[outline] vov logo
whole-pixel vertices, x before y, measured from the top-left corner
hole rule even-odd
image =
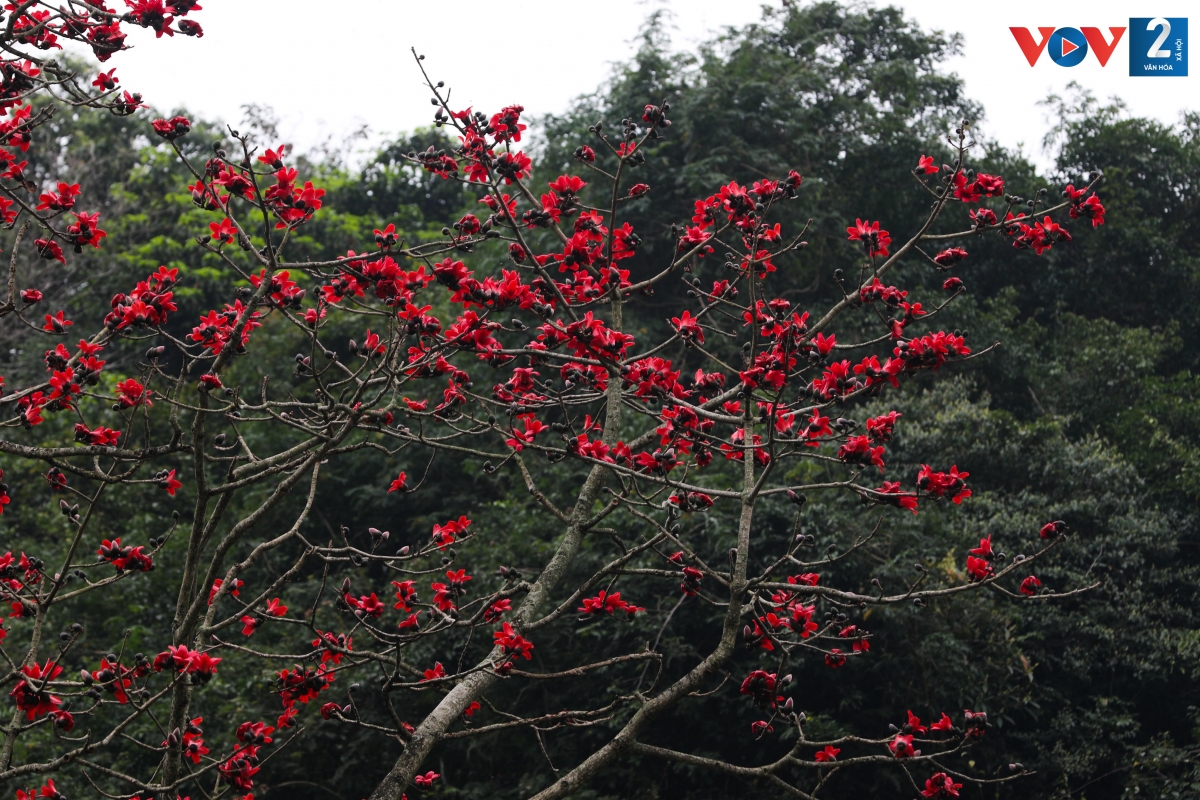
[[[1023,27],[1009,27],[1013,35],[1031,67],[1035,65],[1044,51],[1058,66],[1073,67],[1081,63],[1091,50],[1102,67],[1106,66],[1117,45],[1126,31],[1126,27],[1109,27],[1111,41],[1107,41],[1098,27],[1037,27],[1041,40],[1037,41],[1028,29]]]

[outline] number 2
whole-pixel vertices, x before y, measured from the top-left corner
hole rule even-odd
[[[1171,26],[1167,20],[1161,17],[1151,19],[1147,26],[1147,31],[1151,31],[1156,28],[1160,28],[1160,32],[1157,38],[1151,45],[1147,54],[1147,58],[1169,58],[1171,54],[1170,50],[1160,49],[1162,44],[1166,41],[1170,34]]]

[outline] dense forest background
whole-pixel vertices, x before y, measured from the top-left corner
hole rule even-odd
[[[1200,115],[1166,127],[1081,94],[1052,100],[1054,167],[1043,174],[1024,156],[981,139],[979,169],[1004,176],[1011,192],[1058,191],[1100,170],[1108,224],[1040,257],[991,238],[972,243],[963,272],[970,294],[947,312],[977,347],[1000,341],[1000,349],[932,382],[914,381],[886,400],[913,421],[898,434],[892,459],[915,466],[947,453],[971,474],[975,497],[954,513],[892,514],[866,558],[838,567],[839,584],[900,583],[918,563],[951,575],[979,535],[1014,542],[1048,519],[1067,519],[1076,538],[1040,575],[1051,586],[1098,578],[1100,589],[1061,603],[1015,604],[997,594],[973,594],[941,607],[876,611],[871,656],[837,672],[813,667],[797,700],[820,730],[879,733],[911,708],[922,716],[968,708],[987,711],[994,727],[962,768],[984,777],[1015,761],[1039,772],[1016,786],[964,790],[965,797],[1092,798],[1200,796],[1200,321]],[[670,225],[690,218],[692,201],[730,180],[746,182],[796,169],[805,176],[803,195],[786,213],[813,221],[807,250],[781,263],[782,295],[802,307],[822,307],[839,295],[831,273],[855,262],[843,229],[857,217],[879,220],[902,237],[920,223],[925,202],[909,171],[923,152],[938,156],[957,120],[983,120],[985,111],[942,65],[959,45],[951,38],[915,27],[896,9],[817,3],[770,13],[759,24],[728,32],[689,56],[671,49],[663,16],[648,20],[637,56],[562,116],[543,117],[536,133],[544,179],[573,171],[570,155],[598,119],[613,127],[649,102],[670,99],[674,127],[650,149],[639,177],[653,192],[629,205],[644,245],[632,263],[636,278],[671,255]],[[30,167],[77,179],[108,222],[105,250],[44,267],[57,295],[47,302],[99,320],[109,298],[163,263],[181,270],[179,326],[223,302],[231,275],[192,243],[209,219],[189,202],[188,176],[166,148],[145,138],[146,120],[82,111],[53,121],[57,163]],[[326,481],[315,516],[325,524],[427,531],[432,520],[467,512],[491,534],[475,568],[533,563],[557,533],[513,477],[447,458],[434,463],[421,493],[401,497],[381,491],[394,469],[366,452],[344,462]],[[445,142],[433,128],[403,135],[354,168],[330,149],[305,157],[302,171],[327,189],[326,207],[304,231],[304,249],[315,259],[371,247],[371,229],[394,222],[410,241],[433,236],[479,200],[459,185],[408,167],[401,154]],[[444,745],[435,753],[443,797],[516,799],[545,785],[606,735],[603,724],[566,740],[522,732]],[[359,798],[368,792],[394,758],[393,744],[364,730],[326,721],[265,767],[255,796]],[[538,655],[623,652],[660,634],[669,663],[687,664],[709,611],[668,598],[638,621],[623,626],[580,625],[539,644]],[[87,649],[103,654],[128,631],[133,643],[161,639],[169,623],[170,558],[159,569],[86,613]],[[716,752],[715,741],[740,740],[742,764],[763,762],[777,745],[753,740],[740,698],[732,688],[692,704],[647,737],[693,753]],[[730,797],[756,789],[741,780],[675,764],[629,761],[603,776],[587,798]],[[210,690],[226,720],[273,709],[269,674],[224,668]],[[834,797],[908,797],[893,773],[882,770],[840,775],[827,790]],[[832,540],[863,524],[853,508],[814,502],[805,531]],[[598,677],[529,689],[548,710],[585,707]],[[5,515],[5,547],[47,546],[39,512]],[[7,342],[0,369],[16,384],[22,370],[40,370],[40,343]],[[660,328],[683,296],[680,288],[630,307],[642,329]],[[914,260],[895,279],[918,299],[940,296],[940,279]],[[152,499],[127,514],[130,539],[159,535],[164,511]],[[197,123],[184,144],[199,161],[226,135],[216,123]],[[267,327],[256,341],[276,364],[290,363],[288,333]],[[287,139],[261,108],[244,122],[267,148]],[[715,509],[701,524],[718,554],[727,520]],[[236,367],[250,380],[268,359]]]

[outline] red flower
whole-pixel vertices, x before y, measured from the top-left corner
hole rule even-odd
[[[456,541],[457,536],[462,535],[471,524],[471,520],[464,516],[460,516],[459,520],[450,520],[443,525],[435,524],[433,528],[432,538],[440,550],[444,550]]]
[[[1067,530],[1067,524],[1060,520],[1047,523],[1041,527],[1039,534],[1042,539],[1051,539],[1063,533]]]
[[[875,465],[882,472],[884,468],[883,456],[885,449],[881,446],[871,447],[870,440],[867,436],[851,436],[838,450],[837,457],[846,463],[864,465]]]
[[[900,412],[892,411],[887,414],[867,419],[865,425],[869,437],[876,441],[882,442],[890,440],[893,434],[896,422],[902,415]]]
[[[951,731],[953,728],[953,723],[949,716],[943,712],[940,719],[936,722],[931,724],[928,728],[932,731]]]
[[[993,555],[993,551],[991,539],[991,534],[981,539],[978,547],[974,548],[969,551],[971,554],[983,557],[989,557]]]
[[[923,155],[920,156],[918,165],[915,171],[925,174],[932,174],[938,172],[939,168],[935,166],[933,157]]]
[[[848,240],[863,242],[870,257],[879,256],[885,257],[889,256],[888,247],[892,241],[888,231],[880,229],[880,222],[866,222],[857,218],[855,225],[847,228]]]
[[[897,734],[893,740],[888,746],[896,758],[906,758],[920,755],[920,751],[914,749],[912,744],[913,736],[910,734]]]
[[[927,798],[935,798],[960,797],[958,790],[962,787],[962,784],[954,783],[952,778],[943,772],[938,772],[926,780],[925,789],[920,793]]]
[[[967,571],[971,578],[977,580],[983,580],[989,577],[993,574],[993,568],[991,564],[984,559],[973,556],[968,556],[966,565]]]
[[[1023,595],[1030,596],[1035,595],[1042,582],[1036,577],[1031,575],[1025,578],[1020,585],[1020,591]]]
[[[211,588],[209,597],[208,604],[211,605],[224,582],[221,578],[215,579]],[[239,596],[239,589],[245,582],[236,578],[233,589],[227,593],[232,596]]]
[[[845,665],[847,658],[839,648],[831,648],[830,652],[825,655],[825,661],[828,666],[835,669],[839,668]]]
[[[938,265],[944,268],[948,268],[958,263],[967,257],[968,253],[964,249],[955,247],[939,252],[933,259]]]
[[[836,344],[836,334],[826,337],[822,332],[818,332],[812,341],[818,352],[822,356],[828,355],[832,350]]]
[[[446,673],[441,662],[436,662],[433,668],[424,670],[422,681],[426,681],[438,679],[444,677]]]
[[[354,597],[347,592],[343,594],[343,599],[347,606],[353,611],[354,615],[360,619],[368,616],[377,618],[381,616],[385,607],[374,592],[369,595]]]
[[[441,777],[441,775],[432,770],[422,775],[416,775],[413,779],[417,786],[424,788],[429,788],[437,778]]]
[[[918,503],[917,498],[914,494],[903,492],[900,482],[892,482],[884,481],[883,486],[875,491],[880,495],[876,497],[881,501],[905,509],[911,510],[914,514],[918,513],[917,509]]]
[[[80,184],[69,184],[59,181],[57,185],[57,191],[41,193],[36,210],[66,211],[75,206],[74,198],[80,194]]]
[[[934,473],[928,465],[923,465],[918,475],[917,484],[919,489],[935,497],[946,497],[950,499],[956,504],[961,504],[962,500],[970,497],[973,493],[965,485],[965,481],[970,473],[958,471],[957,466],[953,466],[949,473]]]
[[[1069,212],[1072,218],[1077,218],[1081,216],[1091,219],[1093,227],[1097,227],[1104,224],[1105,209],[1095,194],[1089,197],[1083,203],[1072,206]]]
[[[289,706],[277,720],[276,728],[280,729],[292,728],[294,717],[299,713],[295,706]]]
[[[248,747],[236,751],[231,757],[219,766],[218,771],[223,779],[239,790],[247,790],[253,787],[252,777],[261,769],[256,765],[257,761],[256,753],[258,747]]]
[[[179,115],[168,120],[159,119],[152,121],[152,127],[157,135],[169,141],[173,141],[188,133],[191,127],[190,121],[185,117]]]
[[[174,496],[177,489],[181,487],[182,483],[175,478],[176,470],[172,469],[163,476],[159,481],[159,486],[165,490],[169,495]],[[238,594],[235,590],[233,594]],[[239,580],[239,585],[242,583]]]
[[[691,316],[689,310],[684,310],[681,316],[672,318],[671,322],[681,338],[687,341],[693,341],[704,344],[704,335],[697,319]]]
[[[250,722],[246,721],[239,725],[235,732],[237,740],[246,744],[255,745],[263,745],[273,743],[273,738],[269,735],[276,730],[262,722]]]
[[[776,695],[778,683],[776,673],[769,673],[760,669],[751,672],[743,681],[739,690],[740,694],[748,696],[752,698],[756,706],[762,709],[770,709],[775,708],[778,702],[783,700]]]
[[[141,404],[152,405],[150,400],[151,392],[147,390],[136,379],[130,378],[116,384],[116,389],[118,396],[118,405],[123,409],[134,407]]]
[[[504,180],[506,185],[527,177],[530,173],[532,163],[531,159],[521,152],[505,153],[495,161],[494,168]],[[471,177],[475,179],[474,172]]]
[[[505,598],[492,604],[484,613],[484,622],[492,622],[496,621],[506,613],[512,610],[511,599]]]
[[[106,446],[118,446],[121,432],[101,426],[92,431],[81,423],[76,423],[74,430],[75,440],[89,445]]]
[[[283,157],[286,149],[286,145],[280,145],[277,150],[267,149],[263,154],[258,157],[258,161],[267,165],[273,170],[277,171],[284,168]]]
[[[214,222],[209,224],[212,233],[210,238],[219,240],[221,244],[226,244],[231,243],[236,239],[237,229],[229,218],[225,218],[222,222],[218,223]]]
[[[45,315],[46,322],[42,329],[44,330],[59,334],[65,333],[66,327],[73,325],[72,321],[65,319],[64,312],[60,310],[53,315],[49,314]]]
[[[616,611],[624,611],[631,617],[640,612],[645,612],[644,608],[635,606],[621,599],[619,592],[608,594],[602,589],[594,598],[586,598],[582,599],[583,605],[578,610],[586,614],[594,614],[602,612],[611,615]]]
[[[835,762],[837,755],[842,751],[838,748],[836,748],[831,745],[827,745],[824,749],[816,752],[814,756],[815,761],[820,762]]]
[[[387,492],[390,493],[396,491],[405,489],[407,478],[405,471],[401,471],[396,479],[392,481]]]
[[[504,622],[501,630],[494,633],[495,644],[501,647],[507,655],[523,655],[526,660],[530,660],[534,645],[515,632],[510,623]]]
[[[31,722],[39,717],[56,711],[61,704],[61,699],[47,692],[46,684],[61,675],[63,668],[48,658],[45,665],[41,666],[36,663],[22,667],[21,672],[26,676],[15,685],[10,694],[19,710],[25,712],[27,721]],[[36,681],[38,688],[34,689],[29,680]]]

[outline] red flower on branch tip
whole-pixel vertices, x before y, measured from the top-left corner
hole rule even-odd
[[[942,251],[935,255],[933,259],[935,263],[944,268],[948,268],[953,266],[960,262],[968,256],[968,252],[961,248],[954,247]]]
[[[1031,575],[1025,578],[1020,585],[1020,591],[1022,595],[1029,596],[1034,596],[1043,583],[1036,577]]]
[[[966,567],[968,574],[972,580],[984,580],[990,577],[994,572],[992,564],[985,559],[972,556],[967,557]]]
[[[960,796],[958,789],[962,789],[962,784],[954,782],[952,778],[943,772],[938,772],[925,781],[925,788],[921,793],[924,798],[956,798]]]
[[[583,605],[577,610],[589,615],[603,612],[611,616],[615,611],[624,611],[631,617],[640,612],[645,612],[644,608],[633,605],[622,599],[619,592],[608,594],[602,589],[595,597],[582,599]]]
[[[151,123],[154,131],[157,135],[167,140],[172,142],[181,137],[189,132],[191,128],[191,124],[188,118],[181,116],[176,116],[169,120],[159,119],[155,120]]]
[[[277,171],[284,168],[283,158],[287,145],[280,145],[275,151],[269,148],[262,154],[258,157],[258,161],[265,164],[273,170]]]
[[[498,600],[490,605],[487,610],[483,614],[483,622],[495,622],[510,611],[512,611],[512,601],[506,597],[502,600]]]
[[[218,578],[214,580],[209,596],[208,604],[211,605],[224,583],[224,579]],[[235,579],[234,586],[227,594],[235,597],[240,595],[239,588],[245,584],[241,579]]]
[[[906,758],[920,756],[920,751],[913,748],[913,735],[909,734],[897,734],[888,746],[895,758]]]
[[[210,238],[217,240],[222,244],[232,243],[236,239],[237,230],[231,219],[225,218],[222,222],[218,223],[215,222],[208,224],[212,232]]]
[[[21,667],[21,672],[24,676],[14,687],[10,693],[19,711],[24,712],[27,721],[31,722],[42,716],[56,711],[62,703],[61,699],[47,691],[46,684],[59,677],[64,669],[48,658],[43,666],[35,663]],[[29,681],[37,681],[37,690]]]
[[[841,752],[841,748],[836,748],[831,745],[828,745],[821,750],[816,752],[813,759],[818,762],[833,762],[837,760],[837,755]]]
[[[53,780],[47,780],[45,784],[38,790],[31,789],[25,790],[16,789],[16,800],[62,800],[66,796],[58,791]],[[57,712],[56,713],[64,714],[67,712]]]
[[[172,469],[163,476],[159,481],[159,486],[165,490],[170,496],[174,496],[177,489],[182,488],[182,483],[175,478],[176,470]],[[239,581],[239,585],[242,583]],[[236,594],[236,591],[232,593]]]
[[[993,555],[993,549],[991,539],[991,534],[981,539],[978,547],[972,548],[969,552],[974,555],[984,557],[989,557]]]
[[[671,318],[671,322],[681,339],[690,342],[704,343],[704,334],[698,322],[697,318],[691,316],[689,310],[684,310],[680,317]]]
[[[513,656],[522,655],[527,661],[532,658],[531,653],[535,646],[531,642],[515,632],[510,623],[504,622],[501,631],[494,632],[494,642],[508,655]]]
[[[893,505],[899,508],[911,510],[914,515],[918,513],[918,501],[916,496],[911,493],[904,492],[899,481],[893,482],[884,481],[882,487],[876,490],[878,500]]]
[[[847,228],[848,240],[855,241],[861,241],[867,249],[868,256],[872,257],[877,256],[887,257],[889,253],[888,248],[892,241],[889,232],[885,230],[881,230],[879,221],[873,222],[856,219],[855,225]]]
[[[53,314],[49,314],[45,315],[45,323],[43,330],[59,334],[64,334],[67,327],[73,325],[72,321],[65,319],[64,311],[60,310]]]
[[[422,775],[416,775],[413,779],[417,786],[424,788],[429,788],[441,775],[431,770]]]
[[[965,481],[970,475],[966,472],[961,472],[953,465],[949,473],[939,472],[934,473],[929,465],[923,465],[917,476],[917,485],[920,490],[938,498],[945,497],[960,505],[963,500],[972,496],[971,490],[966,488]]]
[[[1067,529],[1067,524],[1063,521],[1059,520],[1044,524],[1039,531],[1040,538],[1045,539],[1050,539],[1064,533]]]
[[[934,158],[926,155],[920,156],[918,165],[915,171],[925,174],[932,174],[938,172],[939,168],[934,163]]]

